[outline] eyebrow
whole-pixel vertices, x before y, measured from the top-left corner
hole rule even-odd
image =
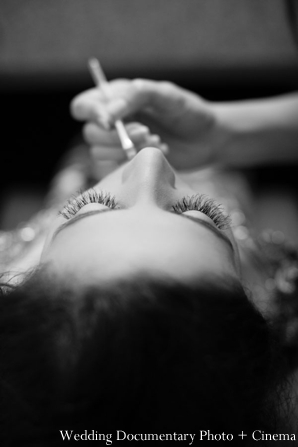
[[[175,214],[180,216],[185,219],[190,220],[197,224],[201,225],[213,232],[213,233],[227,244],[234,254],[234,249],[232,244],[229,238],[216,227],[212,224],[207,221],[203,220],[204,219],[197,218],[183,214],[175,213],[170,214]],[[73,225],[79,221],[85,218],[107,212],[122,211],[120,210],[112,210],[108,208],[105,209],[89,211],[79,215],[77,215],[61,225],[54,233],[52,237],[52,241],[61,231]]]

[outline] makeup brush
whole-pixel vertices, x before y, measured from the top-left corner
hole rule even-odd
[[[126,129],[122,120],[115,120],[115,127],[117,132],[123,149],[126,155],[128,160],[130,160],[138,153],[133,143],[129,137]],[[99,62],[97,58],[92,58],[88,60],[88,65],[90,73],[96,86],[100,89],[104,96],[108,96],[105,93],[106,87],[108,83],[107,79]]]

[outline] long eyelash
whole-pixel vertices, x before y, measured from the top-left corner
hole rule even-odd
[[[222,205],[218,204],[212,199],[202,194],[190,196],[185,197],[176,203],[173,207],[173,209],[175,212],[180,214],[187,211],[194,210],[199,211],[207,215],[215,224],[221,230],[229,228],[231,224],[231,219],[229,215],[224,214],[222,209]]]
[[[93,188],[81,193],[77,197],[71,198],[63,208],[58,214],[69,220],[71,217],[75,216],[80,209],[84,206],[91,203],[99,203],[109,207],[109,208],[114,209],[118,208],[117,204],[114,197],[110,194],[105,192],[101,192],[95,191]]]
[[[180,214],[187,211],[196,210],[205,214],[212,219],[216,226],[221,230],[229,228],[231,224],[231,218],[222,211],[222,206],[214,201],[214,200],[204,195],[194,195],[185,197],[176,203],[173,207],[173,209],[176,213]],[[61,215],[68,220],[72,217],[76,215],[79,210],[84,206],[91,203],[100,203],[112,209],[117,209],[118,207],[114,197],[108,193],[95,191],[93,188],[79,194],[78,196],[71,199],[68,202],[59,213]]]

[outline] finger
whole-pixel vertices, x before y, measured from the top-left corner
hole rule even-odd
[[[103,129],[93,122],[87,122],[83,127],[82,131],[85,141],[91,145],[117,146],[121,145],[120,144],[119,138],[116,130],[112,130],[108,131]]]
[[[175,85],[169,82],[159,81],[160,82],[144,79],[136,79],[130,82],[116,81],[109,83],[109,88],[113,93],[118,92],[118,98],[113,97],[106,105],[106,109],[112,121],[121,118],[126,117],[140,111],[150,108],[150,112],[160,115],[166,114],[172,116],[181,112],[181,108],[185,107],[187,92]],[[163,118],[167,119],[167,115]]]
[[[108,116],[106,110],[106,106],[107,100],[100,90],[97,88],[93,88],[82,93],[78,95],[71,101],[70,106],[70,112],[73,117],[78,120],[98,122],[102,127],[107,128],[109,127],[109,121]]]
[[[127,122],[129,123],[125,123],[125,127],[128,133],[134,132],[135,130],[140,129],[145,129],[149,132],[150,132],[149,127],[139,122]]]
[[[168,144],[164,143],[162,143],[159,147],[161,151],[162,151],[165,156],[169,155],[170,151]]]
[[[189,93],[177,86],[169,82],[159,82],[142,79],[137,79],[132,81],[122,80],[113,81],[107,84],[104,95],[99,89],[91,89],[77,96],[71,103],[71,113],[76,119],[83,120],[91,120],[99,123],[106,129],[118,119],[130,116],[138,112],[143,111],[155,116],[159,116],[161,120],[167,123],[172,122],[175,117],[181,113],[189,101]]]
[[[135,112],[142,110],[145,106],[164,107],[164,100],[166,96],[167,86],[170,83],[151,81],[143,79],[139,79],[132,81],[118,79],[110,82],[105,86],[104,92],[98,88],[90,89],[76,96],[72,101],[70,107],[72,116],[79,120],[91,120],[96,121],[99,119],[108,117],[112,123],[117,119],[129,116]]]
[[[129,134],[135,145],[137,149],[142,149],[142,148],[151,146],[152,147],[156,147],[162,150],[163,154],[167,154],[169,150],[169,146],[162,141],[160,136],[156,134],[150,134],[148,127],[142,126],[145,129],[149,131],[142,133],[137,133],[135,134],[132,132]]]
[[[125,153],[121,147],[119,139],[118,144],[114,145],[115,141],[109,140],[104,145],[104,138],[108,137],[108,132],[101,131],[100,129],[100,133],[95,127],[90,125],[89,128],[93,131],[94,128],[94,135],[90,131],[89,140],[91,145],[92,143],[91,153],[95,158],[103,160],[108,160],[108,159],[121,161],[125,159]],[[145,143],[148,141],[153,144],[158,145],[160,139],[157,135],[150,139],[149,138],[149,130],[148,128],[137,123],[133,123],[127,126],[128,133],[136,148],[137,149],[150,145]],[[100,145],[96,143],[98,143],[98,137],[99,133],[101,134]]]
[[[130,138],[136,147],[143,144],[144,141],[149,137],[150,133],[149,128],[145,126],[137,124],[139,125],[132,127],[127,127],[128,134]]]
[[[137,148],[137,149],[141,149],[147,147],[155,147],[159,148],[160,144],[161,146],[161,141],[159,136],[157,135],[148,135],[147,137],[140,139],[139,140],[135,145]]]
[[[163,143],[159,135],[150,135],[142,144],[142,148],[147,147],[154,147],[159,148],[166,156],[169,152],[169,147],[167,144]]]
[[[97,161],[105,161],[109,160],[117,162],[121,162],[125,160],[126,159],[126,155],[121,147],[109,147],[97,146],[93,146],[90,148],[90,152],[93,159]]]
[[[89,122],[83,126],[83,136],[86,142],[92,145],[103,145],[114,146],[118,144],[120,147],[120,140],[116,130],[108,131],[103,129],[93,122]],[[150,134],[150,132],[147,126],[144,126],[138,123],[130,123],[125,126],[129,136],[135,144],[137,144]]]
[[[107,115],[106,109],[106,105],[110,103],[111,110],[117,110],[125,100],[125,95],[130,96],[129,90],[131,89],[131,81],[120,79],[110,82],[105,86],[104,90],[98,87],[87,90],[77,95],[70,103],[70,112],[73,117],[78,120],[91,120],[96,122],[102,118],[106,119]]]
[[[169,149],[168,145],[164,143],[159,135],[155,134],[150,134],[149,128],[138,123],[133,123],[134,127],[127,126],[128,133],[135,146],[137,150],[139,150],[145,147],[156,147],[160,149],[167,156]]]

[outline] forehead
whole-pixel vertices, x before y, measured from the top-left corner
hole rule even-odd
[[[120,212],[109,212],[84,218],[60,232],[50,245],[44,257],[44,261],[50,261],[57,272],[75,274],[83,281],[92,282],[102,279],[125,276],[140,270],[173,277],[179,279],[188,281],[200,275],[212,274],[221,275],[235,275],[233,256],[228,245],[209,230],[201,225],[167,212],[155,213],[153,217],[149,214],[133,213],[124,210]]]

